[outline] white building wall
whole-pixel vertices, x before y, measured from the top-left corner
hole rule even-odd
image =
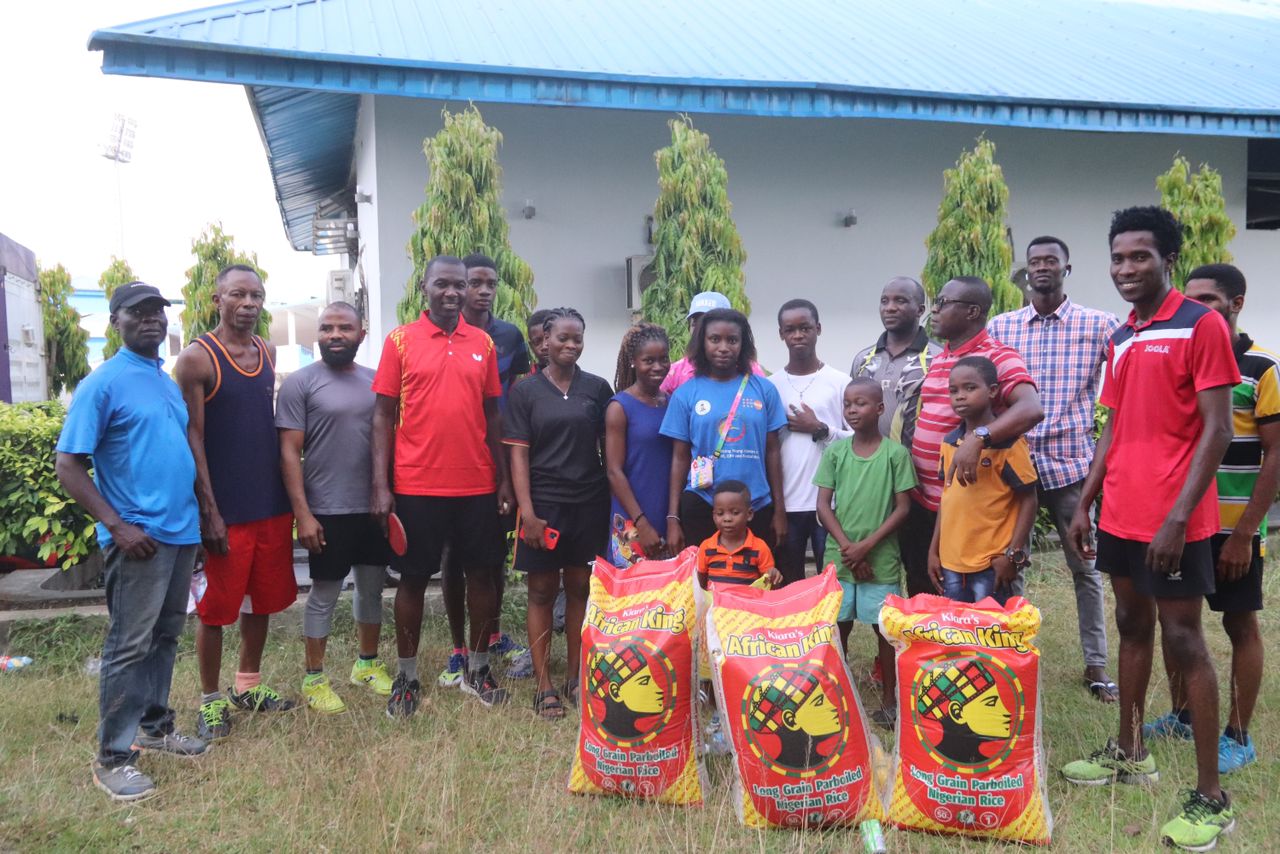
[[[848,367],[854,352],[881,333],[876,310],[880,287],[895,274],[919,275],[925,260],[924,240],[935,224],[944,171],[983,130],[994,141],[1010,190],[1010,224],[1020,254],[1027,238],[1052,232],[1070,244],[1074,269],[1067,292],[1078,301],[1120,313],[1128,311],[1109,283],[1107,233],[1113,209],[1159,201],[1154,181],[1178,152],[1221,170],[1231,217],[1244,226],[1245,140],[1187,136],[1061,132],[908,121],[767,119],[750,117],[694,116],[695,126],[709,133],[715,150],[726,160],[733,212],[747,251],[746,280],[762,364],[777,370],[786,360],[773,320],[778,304],[800,295],[819,305],[825,329],[819,353],[834,366]],[[484,119],[503,133],[503,186],[513,248],[533,266],[540,307],[575,305],[588,319],[584,368],[611,379],[620,337],[627,324],[624,258],[645,253],[644,224],[658,193],[653,151],[670,142],[664,113],[481,104]],[[358,175],[376,169],[375,228],[368,227],[362,205],[361,235],[377,244],[377,274],[365,259],[370,286],[380,281],[381,300],[371,300],[379,339],[395,325],[394,307],[411,272],[405,248],[412,229],[410,212],[420,203],[427,178],[421,141],[440,129],[442,102],[377,96],[372,130],[364,124],[370,110],[361,109],[362,137],[376,135],[376,165],[357,148]],[[1280,258],[1280,233],[1241,231],[1231,247],[1237,262],[1256,285],[1265,286],[1264,272]],[[1242,321],[1264,341],[1280,319],[1280,293],[1256,286]],[[838,222],[852,208],[858,225],[847,229]],[[519,215],[527,199],[537,208],[532,221]]]

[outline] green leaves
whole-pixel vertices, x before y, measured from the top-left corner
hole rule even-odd
[[[88,333],[80,327],[80,314],[67,302],[72,292],[70,273],[59,263],[52,269],[40,267],[38,274],[45,340],[46,366],[49,396],[56,399],[64,389],[73,390],[81,379],[89,373],[87,357]]]
[[[487,255],[495,261],[500,284],[494,300],[493,314],[524,329],[528,316],[538,304],[531,267],[510,248],[508,225],[501,203],[501,168],[496,155],[503,139],[500,132],[485,124],[478,109],[473,104],[459,114],[443,110],[444,128],[422,144],[429,172],[425,201],[412,215],[417,227],[407,246],[414,268],[396,312],[401,324],[415,320],[427,307],[420,286],[428,260],[441,253],[462,258],[475,252]]]
[[[938,214],[938,225],[925,241],[928,253],[921,279],[930,298],[934,298],[946,282],[958,276],[977,276],[988,282],[993,290],[992,315],[1022,307],[1022,293],[1012,281],[1013,252],[1007,234],[1008,189],[1000,166],[994,162],[995,144],[982,136],[973,150],[963,152],[955,167],[944,171],[944,191]]]
[[[1189,160],[1179,155],[1175,158],[1170,170],[1156,178],[1156,185],[1161,194],[1161,206],[1172,213],[1184,227],[1184,242],[1172,272],[1173,284],[1180,290],[1184,289],[1189,272],[1202,264],[1229,263],[1233,257],[1226,247],[1236,234],[1236,227],[1226,214],[1221,175],[1206,164],[1192,175]]]
[[[108,302],[118,287],[136,280],[137,278],[126,260],[112,256],[110,265],[101,275],[99,279],[99,285],[104,291]],[[108,359],[116,353],[123,344],[114,326],[108,325],[106,335],[106,342],[103,352],[103,359]]]
[[[234,237],[224,233],[220,223],[210,223],[192,243],[192,251],[197,263],[186,271],[187,281],[181,291],[185,303],[182,312],[182,320],[184,344],[188,344],[197,337],[216,328],[219,322],[218,310],[213,301],[218,272],[230,264],[244,264],[255,268],[265,286],[268,275],[259,267],[256,252],[240,252],[234,245]],[[270,313],[264,309],[258,319],[256,334],[265,338],[269,335],[271,319]]]
[[[65,414],[59,401],[10,405],[0,403],[0,554],[21,556],[43,562],[53,558],[67,569],[98,548],[93,519],[64,493],[55,473],[56,444]]]
[[[734,308],[749,314],[751,304],[746,295],[742,267],[745,262],[745,253],[732,214],[727,192],[727,171],[723,160],[711,149],[708,135],[693,128],[690,118],[684,116],[670,121],[672,144],[655,152],[659,190],[654,213],[655,247],[652,268],[656,279],[643,293],[642,308],[644,319],[667,328],[673,354],[683,353],[688,339],[686,316],[692,296],[704,291],[716,291],[727,296]]]

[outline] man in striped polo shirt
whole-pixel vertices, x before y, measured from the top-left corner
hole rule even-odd
[[[1110,336],[1120,324],[1114,314],[1074,304],[1064,292],[1065,279],[1070,275],[1069,250],[1060,238],[1045,236],[1033,238],[1026,250],[1031,305],[992,318],[987,331],[997,340],[1016,349],[1024,359],[1040,393],[1046,418],[1026,435],[1039,477],[1038,494],[1039,506],[1048,510],[1058,531],[1074,585],[1080,642],[1084,658],[1084,683],[1099,701],[1113,703],[1118,699],[1118,687],[1105,672],[1108,658],[1102,578],[1093,563],[1082,560],[1067,544],[1067,528],[1079,502],[1081,486],[1093,456],[1094,408]]]
[[[1220,526],[1214,476],[1231,439],[1231,391],[1240,381],[1228,329],[1220,316],[1172,288],[1169,278],[1183,239],[1182,226],[1166,209],[1137,207],[1117,212],[1110,227],[1110,274],[1119,295],[1133,306],[1126,323],[1112,336],[1100,402],[1111,410],[1069,529],[1069,544],[1111,577],[1119,635],[1119,732],[1103,748],[1062,768],[1063,777],[1077,785],[1150,784],[1159,780],[1155,762],[1144,743],[1140,727],[1150,676],[1157,620],[1166,654],[1180,662],[1186,684],[1196,750],[1197,780],[1178,814],[1160,829],[1165,843],[1192,850],[1207,851],[1235,824],[1232,802],[1220,785],[1217,758],[1218,686],[1201,623],[1202,597],[1216,589],[1210,539]],[[1102,494],[1096,552],[1092,544],[1091,505]]]
[[[1210,539],[1216,571],[1216,591],[1207,598],[1211,610],[1222,614],[1222,622],[1232,646],[1231,677],[1231,705],[1224,733],[1219,737],[1218,772],[1229,773],[1256,761],[1257,753],[1247,732],[1259,691],[1264,654],[1256,613],[1262,609],[1262,578],[1266,536],[1266,516],[1280,486],[1280,358],[1256,345],[1237,325],[1245,300],[1246,283],[1243,274],[1231,264],[1212,264],[1196,268],[1189,274],[1185,295],[1224,316],[1232,335],[1233,349],[1242,380],[1232,391],[1233,437],[1216,475],[1219,505],[1219,531]],[[1185,680],[1179,678],[1180,662],[1165,649],[1165,661],[1173,702],[1171,712],[1144,726],[1144,737],[1192,738]]]
[[[1044,418],[1036,386],[1019,352],[989,336],[985,326],[992,303],[991,288],[981,277],[958,277],[946,283],[933,303],[932,327],[935,337],[948,341],[944,350],[933,359],[920,390],[920,407],[911,449],[919,485],[911,497],[935,523],[944,481],[938,475],[942,439],[964,421],[952,409],[948,386],[950,371],[960,359],[969,356],[984,356],[996,364],[999,387],[995,421],[973,432],[980,441],[963,443],[955,454],[953,466],[946,474],[947,479],[956,478],[963,487],[976,482],[981,449],[1012,440],[1026,433]],[[912,578],[927,577],[927,566],[920,568],[907,565],[908,592],[911,596],[927,590],[912,589]],[[1025,544],[1008,544],[1010,552],[1027,548]],[[909,550],[903,550],[904,564],[908,562]],[[1013,592],[1021,593],[1020,580]]]

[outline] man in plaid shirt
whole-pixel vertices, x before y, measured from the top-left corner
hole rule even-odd
[[[1031,305],[995,317],[987,324],[990,335],[1019,352],[1038,389],[1046,418],[1026,435],[1040,478],[1038,489],[1039,505],[1048,510],[1059,533],[1074,583],[1080,639],[1085,663],[1084,680],[1093,695],[1107,704],[1118,700],[1118,688],[1106,673],[1107,653],[1102,579],[1092,561],[1086,562],[1067,545],[1067,529],[1080,500],[1081,487],[1093,456],[1094,409],[1109,339],[1120,323],[1114,314],[1076,305],[1064,294],[1064,282],[1071,270],[1067,245],[1056,237],[1044,236],[1033,239],[1027,249],[1027,270],[1031,292]]]

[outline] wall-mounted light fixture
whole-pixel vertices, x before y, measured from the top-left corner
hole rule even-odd
[[[851,209],[841,217],[840,222],[843,227],[848,228],[855,226],[858,222],[858,218],[855,210]]]
[[[536,214],[536,209],[531,199],[526,199],[523,207],[520,212],[525,219],[529,220],[534,218]]]
[[[372,202],[372,195],[361,186],[357,185],[355,188],[353,199],[356,204],[368,204]]]

